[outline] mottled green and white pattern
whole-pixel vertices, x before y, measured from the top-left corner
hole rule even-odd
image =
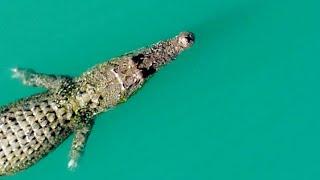
[[[162,66],[168,63],[175,58],[178,54],[192,45],[194,41],[194,35],[189,32],[183,32],[173,38],[165,41],[161,41],[149,47],[140,49],[105,62],[94,67],[80,76],[81,77],[72,78],[68,76],[61,76],[42,74],[29,69],[16,68],[12,69],[13,77],[21,80],[25,85],[46,87],[47,91],[18,101],[3,107],[0,110],[0,175],[9,175],[21,170],[28,168],[46,155],[65,140],[69,135],[74,134],[70,155],[69,168],[75,168],[82,151],[83,151],[87,140],[94,123],[94,116],[124,101],[137,90],[142,86],[144,82]]]

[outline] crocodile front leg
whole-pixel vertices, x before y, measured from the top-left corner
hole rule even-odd
[[[73,169],[77,167],[78,161],[81,155],[84,150],[85,146],[91,131],[92,127],[94,123],[93,119],[90,117],[79,117],[75,124],[74,130],[75,132],[70,153],[70,159],[68,163],[68,167],[69,169]]]
[[[17,68],[13,68],[12,71],[12,77],[21,80],[23,84],[30,86],[43,87],[49,89],[59,89],[63,84],[72,80],[72,78],[68,76],[66,76],[60,75],[60,76],[48,74],[40,73],[33,71],[35,70],[29,69]]]

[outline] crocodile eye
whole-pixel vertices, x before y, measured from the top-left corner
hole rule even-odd
[[[150,69],[144,68],[142,68],[141,71],[143,78],[147,78],[148,77],[156,72],[156,69],[152,67],[148,68]]]
[[[133,62],[137,64],[141,64],[144,58],[144,55],[143,54],[139,54],[137,55],[132,57]]]

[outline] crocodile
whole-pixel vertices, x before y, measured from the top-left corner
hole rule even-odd
[[[83,152],[92,128],[94,124],[94,120],[97,115],[119,104],[124,102],[131,96],[156,72],[164,65],[175,59],[177,55],[194,44],[195,38],[194,34],[190,32],[182,32],[174,37],[128,53],[118,57],[108,60],[96,65],[77,77],[40,73],[28,68],[16,68],[12,69],[13,77],[21,80],[24,85],[45,88],[46,91],[21,99],[0,108],[0,176],[12,175],[33,165],[53,150],[72,134],[73,136],[71,148],[69,155],[68,167],[73,170],[77,165],[80,157]]]

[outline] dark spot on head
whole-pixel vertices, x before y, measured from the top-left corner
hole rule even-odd
[[[192,46],[195,40],[195,37],[193,33],[191,32],[183,32],[179,34],[178,37],[178,41],[182,48],[188,48]]]
[[[133,62],[137,64],[141,64],[144,58],[144,55],[142,54],[137,54],[139,55],[132,56],[132,58]]]
[[[156,69],[152,67],[148,68],[150,69],[144,68],[141,69],[141,70],[143,78],[147,78],[148,77],[156,72]]]
[[[185,36],[186,40],[187,38],[188,43],[190,43],[194,42],[195,38],[193,33],[190,33]]]

